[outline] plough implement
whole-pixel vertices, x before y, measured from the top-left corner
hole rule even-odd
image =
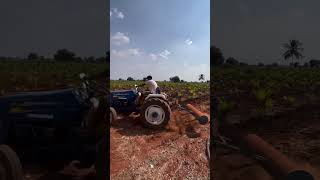
[[[303,166],[299,164],[292,160],[282,153],[276,149],[270,144],[257,135],[248,133],[242,130],[235,124],[231,125],[226,122],[217,121],[216,116],[214,119],[218,126],[215,132],[212,133],[211,138],[213,138],[213,146],[211,148],[215,147],[220,146],[240,152],[258,161],[265,169],[269,173],[276,178],[282,179],[293,180],[315,180],[315,175],[310,172]],[[214,113],[218,113],[218,102],[215,98]],[[212,154],[217,153],[212,148]],[[212,158],[211,161],[215,161]],[[218,164],[215,166],[219,166]]]
[[[178,109],[182,111],[185,111],[193,115],[198,121],[201,125],[207,124],[209,120],[209,117],[204,113],[194,107],[193,105],[189,104],[184,105],[178,104]]]

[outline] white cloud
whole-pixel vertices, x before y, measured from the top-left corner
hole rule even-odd
[[[129,44],[130,42],[130,38],[123,33],[119,32],[116,33],[116,34],[111,37],[111,44],[118,45],[118,46],[124,44]]]
[[[113,15],[117,18],[122,19],[124,19],[125,16],[124,16],[123,12],[120,11],[116,8],[112,8],[110,12],[110,17],[114,16]]]
[[[159,56],[165,59],[168,59],[168,55],[169,55],[172,53],[167,50],[165,50],[163,51],[160,53],[159,52]]]
[[[191,45],[193,42],[189,39],[188,38],[185,42],[186,44]]]
[[[139,49],[128,49],[124,50],[111,50],[111,58],[117,57],[118,58],[127,58],[135,56],[140,56],[144,53]]]
[[[151,59],[155,61],[156,59],[157,61],[157,55],[152,53],[150,55]]]
[[[167,50],[165,50],[157,54],[151,53],[149,55],[153,61],[159,60],[161,58],[165,59],[169,59],[168,56],[172,53]]]
[[[143,52],[139,50],[141,49],[128,49],[129,54],[137,56],[140,56],[142,53]]]

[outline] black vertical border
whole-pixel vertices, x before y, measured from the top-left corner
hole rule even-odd
[[[214,37],[213,37],[215,25],[214,27],[214,4],[215,0],[210,0],[210,157],[209,161],[210,175],[210,179],[214,179],[214,151],[214,147],[213,149],[214,143],[213,135],[214,127],[213,129],[215,116],[214,111],[215,108],[213,102],[214,97],[213,86],[212,88],[213,83],[212,83],[214,79],[213,75],[212,60],[213,60],[211,57],[211,48],[214,44]]]
[[[103,0],[105,1],[106,13],[105,11],[106,17],[106,37],[105,41],[107,46],[106,47],[107,73],[106,81],[108,92],[110,89],[110,14],[109,16],[110,8],[110,0]],[[110,127],[108,126],[106,130],[105,141],[103,142],[104,144],[105,149],[103,150],[103,154],[106,155],[102,157],[105,161],[106,163],[103,165],[105,174],[104,175],[105,178],[101,178],[101,180],[110,179]],[[108,102],[108,107],[105,107],[109,110],[107,112],[108,120],[110,119],[109,115],[111,114],[109,112],[110,106]],[[110,125],[109,121],[108,124],[109,125]]]

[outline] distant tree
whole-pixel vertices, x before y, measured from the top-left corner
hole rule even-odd
[[[83,59],[80,57],[76,57],[73,59],[77,62],[83,62]]]
[[[74,60],[76,56],[75,53],[66,49],[61,49],[57,51],[54,55],[54,59],[57,61],[72,61]]]
[[[131,77],[129,77],[128,76],[127,81],[133,81],[135,80]]]
[[[176,82],[174,83],[180,82],[180,78],[177,76],[173,76],[175,77],[171,77],[170,80],[172,82]]]
[[[106,63],[106,58],[104,57],[99,57],[101,58],[97,58],[96,61],[96,62],[101,63]]]
[[[199,81],[204,81],[205,79],[205,78],[204,74],[200,74],[199,77]]]
[[[265,65],[262,63],[258,63],[258,67],[259,66],[261,67]]]
[[[320,60],[313,59],[309,61],[310,68],[311,67],[320,67]]]
[[[93,56],[91,56],[87,58],[87,62],[95,62],[96,60],[97,59]]]
[[[305,67],[309,67],[309,63],[306,62],[306,64],[305,62],[303,66]]]
[[[274,62],[276,63],[272,63],[271,66],[274,67],[278,67],[278,63]]]
[[[41,60],[45,60],[47,59],[43,56],[39,56],[39,59]]]
[[[224,57],[222,51],[218,48],[214,46],[211,46],[210,51],[210,58],[213,65],[222,65],[224,62]]]
[[[242,66],[248,66],[248,64],[243,62],[240,62],[239,65]]]
[[[296,62],[294,63],[293,64],[294,67],[299,67],[300,63],[299,65],[299,62]]]
[[[183,83],[186,81],[182,80],[179,82]]]
[[[239,63],[235,58],[231,57],[229,57],[228,59],[227,57],[226,64],[233,65],[239,65]]]
[[[29,53],[27,57],[28,60],[38,60],[39,59],[39,55],[36,53]]]
[[[119,77],[119,81],[122,81],[124,79],[120,78]]]
[[[303,57],[303,56],[301,52],[303,51],[302,45],[303,45],[300,41],[296,40],[290,40],[289,43],[284,43],[283,46],[284,50],[285,48],[285,52],[283,54],[284,59],[286,60],[290,58],[291,58],[292,62],[293,64],[294,62],[294,58],[298,59],[302,59]]]

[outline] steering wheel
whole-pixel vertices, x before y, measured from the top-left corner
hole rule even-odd
[[[91,79],[89,79],[87,75],[83,73],[82,72],[79,76],[82,81],[82,88],[84,92],[85,95],[86,93],[86,98],[90,98],[97,94],[97,93],[105,95],[111,94],[110,93],[104,86],[100,85]]]

